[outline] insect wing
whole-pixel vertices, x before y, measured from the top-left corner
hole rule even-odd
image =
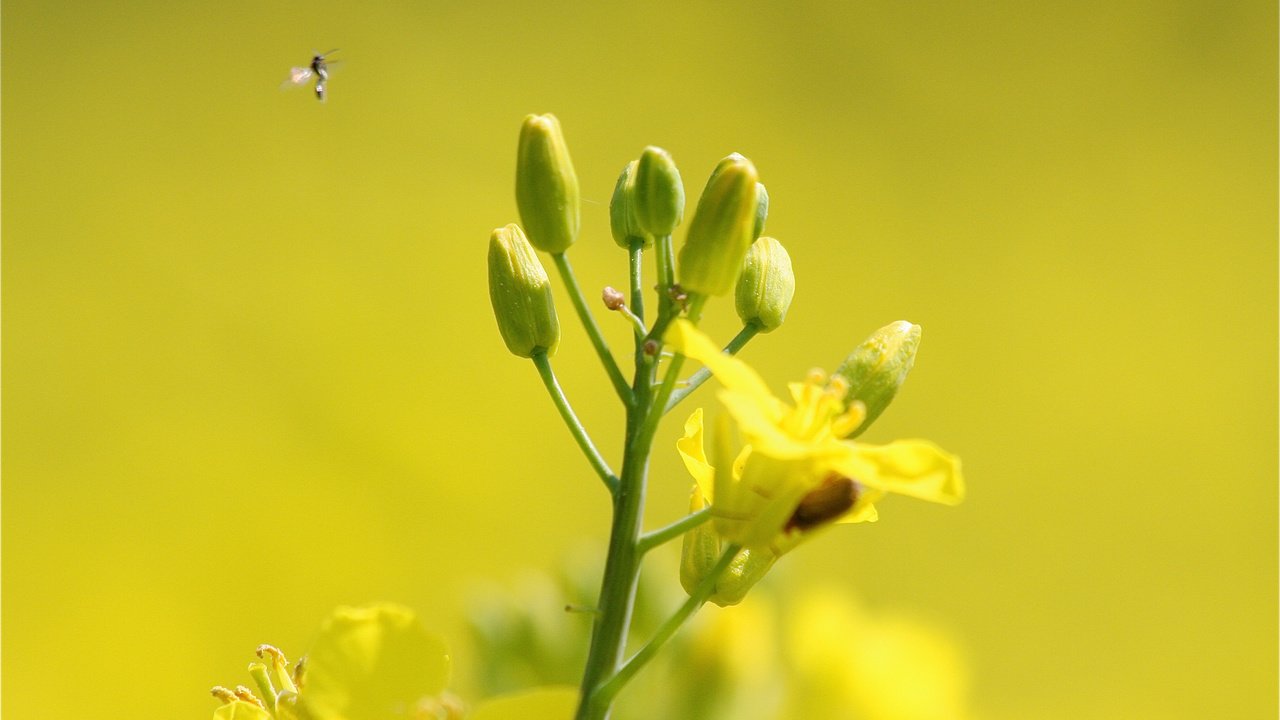
[[[287,78],[282,84],[282,88],[294,87],[306,84],[314,75],[313,71],[307,67],[292,67]]]

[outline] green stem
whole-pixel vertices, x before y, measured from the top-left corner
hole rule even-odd
[[[558,253],[551,256],[556,264],[577,313],[619,397],[629,407],[634,400],[624,377],[606,343],[599,327],[589,309],[565,253]]]
[[[655,261],[658,291],[663,297],[659,300],[665,300],[665,296],[668,290],[674,283],[674,263],[672,247],[672,239],[670,235],[654,238]]]
[[[677,353],[672,357],[661,384],[654,396],[653,410],[645,422],[645,426],[654,430],[663,415],[681,368],[685,359],[684,355]],[[707,298],[701,295],[692,295],[689,301],[688,318],[690,322],[696,324],[700,318],[702,310]],[[651,330],[651,337],[655,334]]]
[[[707,507],[696,511],[664,527],[641,536],[638,543],[639,552],[643,554],[681,535],[711,519],[711,508]]]
[[[711,376],[710,371],[704,367],[695,372],[689,379],[684,387],[674,390],[664,408],[664,413],[669,412],[686,397],[693,392]],[[752,339],[761,332],[762,328],[758,323],[753,321],[746,324],[734,338],[726,346],[722,352],[729,355],[735,355]]]
[[[553,372],[550,361],[545,352],[539,351],[534,354],[532,359],[557,409],[568,428],[589,462],[611,494],[617,494],[619,481],[600,454],[589,437],[585,429],[574,413]]]
[[[634,388],[636,403],[627,410],[627,438],[620,482],[614,497],[614,512],[609,545],[589,653],[581,688],[581,700],[575,720],[605,720],[609,711],[608,703],[601,705],[590,703],[596,688],[620,666],[625,650],[625,640],[629,629],[642,556],[638,549],[649,458],[653,434],[645,431],[645,419],[653,406],[651,365],[638,365]]]
[[[671,241],[668,237],[655,238],[658,285],[658,315],[647,335],[635,338],[635,371],[626,406],[626,430],[622,469],[613,499],[613,521],[589,652],[581,686],[581,699],[574,720],[604,720],[608,718],[613,693],[603,700],[597,690],[622,668],[643,553],[641,527],[649,458],[654,436],[668,397],[657,383],[657,356],[644,351],[660,346],[663,333],[682,310],[671,293],[674,274]],[[641,246],[634,242],[630,246],[632,310],[642,317]],[[689,314],[695,317],[702,307],[697,298]]]
[[[643,323],[645,315],[642,281],[642,263],[644,242],[642,238],[631,238],[629,253],[630,300],[629,305],[632,313]]]
[[[592,704],[609,706],[616,695],[635,674],[644,667],[698,609],[702,607],[713,593],[717,582],[741,549],[740,545],[730,544],[706,577],[702,579],[695,591],[675,613],[665,621],[650,640],[611,677],[599,686],[591,700]]]

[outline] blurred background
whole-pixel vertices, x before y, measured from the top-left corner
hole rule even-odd
[[[789,247],[799,286],[787,324],[742,353],[778,390],[813,366],[832,368],[872,330],[900,318],[922,324],[925,336],[911,381],[865,440],[926,436],[964,459],[971,497],[955,510],[896,498],[882,505],[879,525],[837,527],[782,562],[782,582],[839,588],[869,608],[905,613],[948,629],[968,663],[973,711],[983,718],[1275,718],[1277,706],[1277,16],[1274,2],[1203,0],[1100,3],[665,3],[9,2],[3,4],[3,714],[8,718],[209,717],[211,685],[241,683],[254,646],[270,641],[296,656],[333,606],[386,599],[413,606],[470,663],[462,620],[469,591],[604,545],[607,499],[560,424],[532,366],[506,353],[489,310],[484,260],[489,230],[516,219],[512,180],[518,125],[527,112],[553,112],[561,119],[588,204],[571,258],[588,293],[626,282],[625,254],[609,240],[607,206],[617,172],[648,143],[668,148],[682,169],[691,205],[716,160],[734,150],[753,158],[773,199],[767,231]],[[554,363],[570,397],[607,456],[617,458],[623,417],[562,294],[563,343]],[[659,441],[648,511],[653,526],[682,514],[689,484],[675,457],[676,418]],[[279,90],[290,67],[340,47],[325,105],[304,89]],[[731,302],[710,306],[706,327],[723,341],[738,329]],[[616,350],[629,330],[614,316],[600,317]]]

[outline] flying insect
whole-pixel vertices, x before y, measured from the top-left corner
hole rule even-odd
[[[338,51],[337,48],[321,54],[315,54],[308,66],[295,66],[290,69],[289,76],[285,82],[285,86],[298,86],[305,85],[314,78],[314,93],[319,102],[324,102],[326,98],[327,83],[329,76],[329,66],[332,61],[328,60],[329,56]]]

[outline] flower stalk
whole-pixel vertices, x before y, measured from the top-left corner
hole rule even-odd
[[[599,296],[608,310],[625,314],[632,326],[634,369],[629,382],[606,343],[565,253],[579,232],[579,189],[559,123],[553,116],[528,116],[522,131],[517,166],[517,201],[528,241],[516,224],[495,232],[489,281],[499,327],[512,353],[532,359],[559,414],[594,471],[611,495],[611,530],[574,720],[607,720],[617,694],[704,604],[736,605],[786,551],[830,523],[875,520],[874,503],[891,492],[952,504],[964,494],[957,460],[924,441],[902,441],[879,447],[854,444],[850,437],[884,408],[909,370],[918,340],[918,327],[899,323],[870,338],[831,379],[819,370],[792,386],[794,406],[774,397],[761,378],[734,356],[754,337],[778,329],[786,317],[796,287],[789,256],[779,241],[762,235],[768,212],[768,195],[751,161],[735,152],[718,163],[699,198],[678,254],[672,237],[684,218],[684,185],[670,153],[650,146],[618,176],[610,204],[610,235],[628,255],[628,293],[604,286]],[[620,471],[615,474],[574,412],[549,362],[560,336],[544,272],[534,248],[549,255],[626,414]],[[647,533],[643,519],[653,441],[665,414],[714,375],[728,413],[718,417],[715,450],[710,460],[703,448],[702,409],[691,415],[677,448],[695,482],[687,515]],[[642,562],[648,551],[679,538],[685,539],[680,581],[689,596],[632,655],[627,648]],[[696,327],[709,301],[732,293],[743,329],[722,349]],[[656,304],[645,303],[644,253],[653,247]],[[704,366],[681,383],[686,356]],[[730,437],[744,437],[750,444],[734,452]]]

